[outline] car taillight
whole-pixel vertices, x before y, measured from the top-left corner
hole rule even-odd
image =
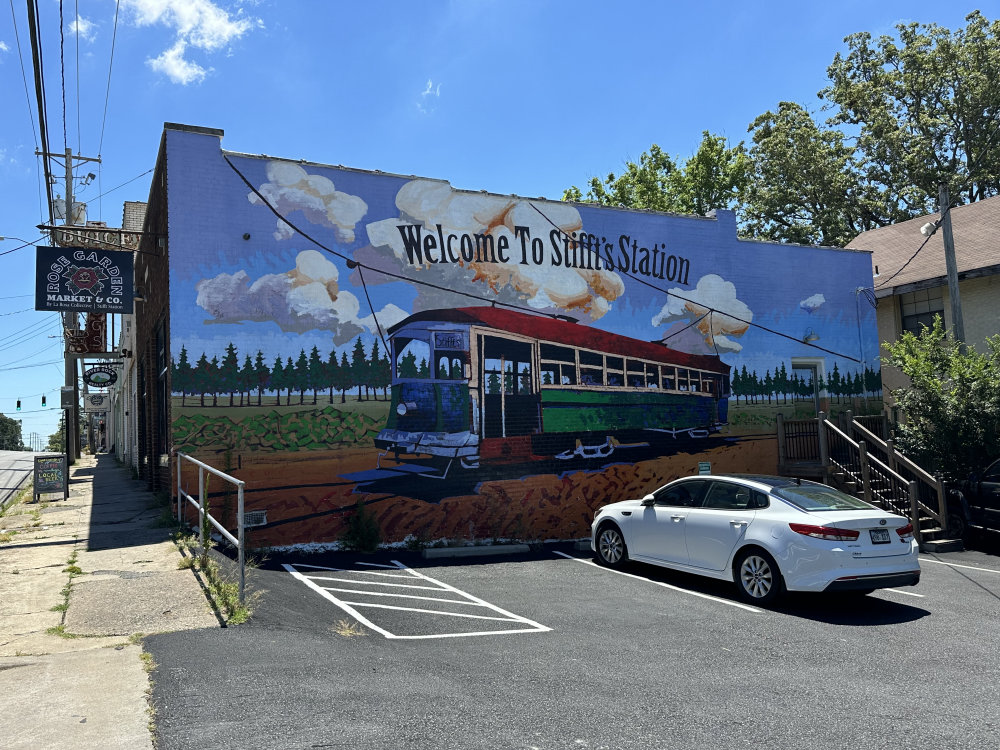
[[[821,539],[837,541],[852,541],[858,539],[860,532],[856,530],[835,528],[835,527],[818,526],[794,523],[789,523],[791,530],[797,533],[808,536]]]
[[[913,527],[912,523],[896,529],[896,533],[898,534],[902,541],[908,541],[913,535]]]

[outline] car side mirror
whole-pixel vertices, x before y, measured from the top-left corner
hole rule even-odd
[[[649,507],[655,505],[655,496],[651,494],[648,494],[642,498],[641,505],[644,507]]]

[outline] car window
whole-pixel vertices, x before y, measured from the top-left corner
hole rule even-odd
[[[751,505],[750,507],[757,509],[765,508],[769,507],[769,500],[767,494],[756,490],[752,491]]]
[[[707,482],[695,481],[690,481],[664,487],[654,493],[656,505],[661,505],[687,507],[697,507],[701,502]]]
[[[702,507],[713,509],[724,509],[745,510],[750,507],[752,497],[751,490],[745,486],[723,481],[713,481],[705,497]]]
[[[983,475],[982,481],[993,482],[1000,482],[1000,461],[996,461],[986,469]]]
[[[772,490],[772,494],[784,500],[805,511],[821,511],[858,510],[873,509],[872,505],[831,487],[815,484],[804,484],[787,487],[776,488]]]

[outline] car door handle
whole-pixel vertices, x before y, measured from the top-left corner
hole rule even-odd
[[[735,520],[735,519],[730,521],[730,524],[734,526],[744,526],[748,523],[747,522],[742,520]]]
[[[683,520],[685,516],[681,515],[672,515],[671,517],[674,522],[679,522]]]

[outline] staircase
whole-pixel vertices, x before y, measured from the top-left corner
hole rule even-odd
[[[816,479],[888,511],[910,518],[916,539],[922,551],[951,551],[962,548],[962,540],[949,538],[947,496],[943,483],[895,449],[891,439],[884,439],[873,432],[885,422],[871,422],[866,426],[849,412],[842,414],[839,427],[821,411],[815,420],[788,420],[778,417],[779,474]]]

